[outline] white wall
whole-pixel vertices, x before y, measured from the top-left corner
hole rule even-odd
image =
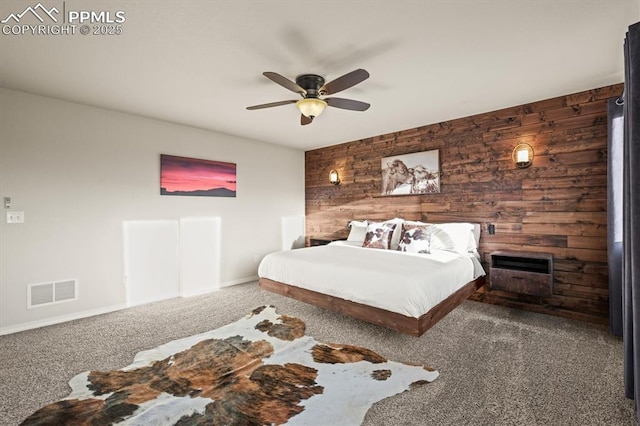
[[[4,207],[0,223],[0,334],[45,323],[123,307],[126,299],[123,278],[123,221],[166,220],[200,217],[219,217],[221,225],[220,286],[247,281],[256,276],[258,260],[271,251],[280,250],[283,244],[283,218],[304,217],[304,152],[194,128],[0,88],[0,197],[12,197],[12,210],[25,212],[25,224],[6,224]],[[237,163],[237,198],[161,196],[159,186],[160,153]],[[27,310],[26,289],[28,284],[71,278],[79,279],[79,300]]]

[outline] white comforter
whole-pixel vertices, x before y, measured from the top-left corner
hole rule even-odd
[[[390,250],[373,249],[333,243],[328,245],[271,253],[262,260],[258,273],[260,277],[398,313],[415,318],[419,317],[470,281],[485,274],[479,262],[473,254],[463,255],[448,251],[432,250],[431,254],[413,254]]]

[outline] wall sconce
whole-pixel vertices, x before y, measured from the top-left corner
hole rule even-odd
[[[526,168],[531,166],[534,157],[534,153],[533,149],[529,144],[525,143],[519,143],[513,150],[512,159],[518,168]]]
[[[339,185],[340,183],[339,175],[337,171],[335,170],[331,170],[329,173],[329,181],[334,185]]]

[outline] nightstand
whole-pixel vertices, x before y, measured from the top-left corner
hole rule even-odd
[[[549,253],[523,252],[510,251],[495,251],[490,254],[491,259],[490,272],[490,285],[491,289],[501,290],[511,292],[536,296],[551,296],[553,292],[553,255]]]
[[[317,236],[315,237],[310,237],[310,246],[319,246],[326,245],[334,241],[341,241],[346,239],[342,237],[321,236]]]

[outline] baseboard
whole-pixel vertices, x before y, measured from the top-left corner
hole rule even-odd
[[[182,292],[179,297],[190,297],[197,296],[214,292],[219,290],[223,288],[230,287],[236,285],[247,283],[258,280],[258,276],[250,276],[252,277],[247,277],[229,281],[223,283],[217,288],[212,289],[210,288],[199,289],[194,291],[186,292]]]
[[[255,276],[247,277],[229,281],[226,282],[221,284],[220,287],[221,288],[227,287],[240,284],[247,283],[253,281],[257,281],[259,277],[256,274]]]
[[[159,300],[152,300],[139,304],[128,306],[124,303],[96,309],[79,312],[67,315],[60,316],[6,327],[0,327],[0,336],[56,324],[103,314],[127,308],[167,299],[161,299]],[[218,289],[207,289],[200,292],[190,293],[186,295],[179,295],[182,297],[190,297],[208,293],[227,287],[259,280],[257,275],[255,276],[240,278],[222,283]]]
[[[125,309],[127,306],[123,303],[101,308],[78,312],[71,314],[54,317],[41,320],[24,323],[6,327],[0,327],[0,335],[6,335],[33,329],[57,324],[65,322],[103,314]]]
[[[214,292],[220,289],[218,288],[207,288],[203,289],[199,289],[193,290],[187,292],[181,291],[179,295],[180,297],[185,298],[197,296],[206,294]]]

